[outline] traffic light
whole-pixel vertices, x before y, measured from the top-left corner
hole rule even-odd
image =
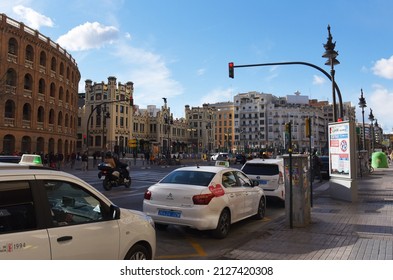
[[[132,107],[134,105],[133,98],[130,98],[129,101],[130,106]]]
[[[233,79],[234,77],[234,64],[233,62],[229,62],[228,64],[229,72],[229,77]]]

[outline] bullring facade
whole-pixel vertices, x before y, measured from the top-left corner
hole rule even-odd
[[[59,153],[67,155],[75,151],[77,139],[78,85],[80,78],[80,73],[73,57],[57,44],[37,31],[0,13],[0,150],[2,154],[29,153]]]

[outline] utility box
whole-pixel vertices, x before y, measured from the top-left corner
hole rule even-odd
[[[311,204],[310,197],[311,193],[310,188],[310,166],[308,156],[296,154],[297,155],[284,155],[285,181],[285,205],[286,221],[289,226],[298,227],[305,227],[311,223]],[[290,179],[290,170],[292,170],[292,176]]]

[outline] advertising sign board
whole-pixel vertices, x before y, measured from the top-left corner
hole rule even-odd
[[[350,144],[353,139],[351,139],[350,124],[349,122],[340,122],[336,123],[329,123],[329,149],[330,175],[346,178],[351,178],[351,146],[353,145]]]

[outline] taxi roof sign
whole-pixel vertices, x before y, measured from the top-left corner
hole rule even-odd
[[[24,165],[28,165],[43,166],[41,157],[40,155],[32,154],[23,154],[21,159],[19,163],[19,164]]]
[[[228,167],[229,167],[229,162],[227,161],[216,161],[215,164],[215,166]]]

